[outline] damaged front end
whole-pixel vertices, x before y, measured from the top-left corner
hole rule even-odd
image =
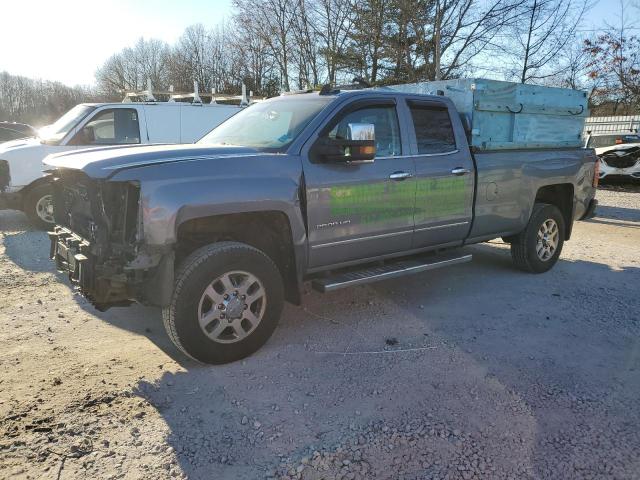
[[[116,182],[91,179],[81,171],[67,170],[55,172],[53,183],[55,229],[49,233],[51,258],[55,260],[57,268],[68,273],[70,279],[98,310],[105,310],[112,306],[127,305],[135,301],[146,304],[163,305],[168,297],[166,289],[171,287],[173,275],[173,251],[147,247],[143,242],[141,225],[140,188],[136,182]]]

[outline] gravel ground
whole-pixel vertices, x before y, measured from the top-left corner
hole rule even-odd
[[[304,308],[287,306],[279,328],[266,346],[247,360],[220,367],[199,366],[180,355],[166,339],[158,310],[139,306],[97,312],[73,291],[49,263],[47,235],[29,229],[23,215],[0,211],[0,478],[69,479],[75,478],[308,479],[563,479],[640,479],[640,192],[619,187],[599,191],[601,206],[595,219],[577,224],[557,266],[550,273],[534,276],[513,270],[506,245],[496,242],[470,247],[473,263],[329,294],[306,293]]]

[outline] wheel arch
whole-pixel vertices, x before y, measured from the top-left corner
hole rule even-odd
[[[574,186],[570,183],[557,184],[542,186],[537,190],[534,203],[546,203],[556,206],[562,214],[565,221],[565,240],[569,240],[572,232],[574,211]]]
[[[274,261],[281,273],[285,287],[285,296],[287,301],[299,305],[301,301],[300,287],[302,278],[299,267],[300,260],[294,245],[291,221],[285,212],[274,210],[266,210],[195,217],[184,220],[176,226],[176,240],[175,249],[177,265],[191,253],[204,245],[222,241],[237,241],[254,247],[262,251]]]
[[[28,197],[32,190],[39,187],[44,185],[51,184],[51,180],[50,176],[44,176],[35,180],[20,190],[21,197],[20,199],[22,210],[26,210],[26,204]]]

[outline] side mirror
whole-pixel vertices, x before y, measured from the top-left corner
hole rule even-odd
[[[319,141],[317,153],[326,161],[339,162],[373,162],[376,153],[375,138],[375,125],[366,123],[349,123],[347,126],[346,138],[324,138]]]

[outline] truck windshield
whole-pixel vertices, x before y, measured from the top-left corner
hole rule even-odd
[[[197,142],[199,144],[245,146],[267,151],[283,151],[321,110],[333,100],[331,97],[323,97],[310,94],[278,97],[259,103],[253,104],[221,124]]]
[[[40,139],[46,143],[53,144],[58,144],[66,135],[74,127],[93,110],[97,107],[85,105],[77,105],[62,116],[56,122],[41,129],[38,132]]]

